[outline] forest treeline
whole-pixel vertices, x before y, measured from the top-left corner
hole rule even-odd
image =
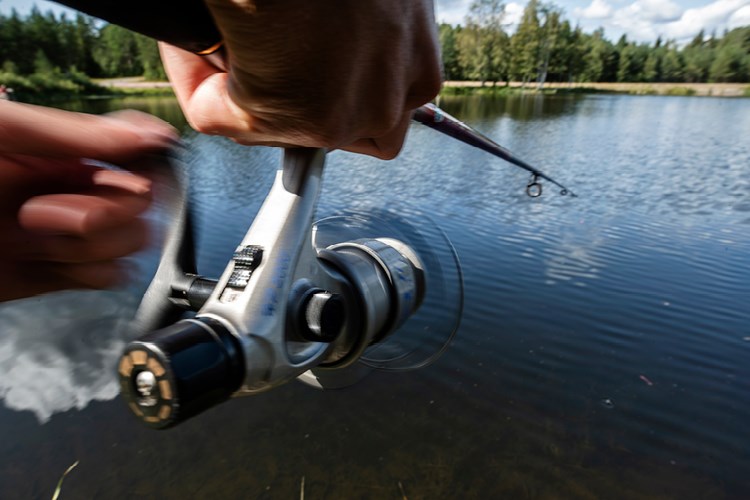
[[[679,46],[676,41],[659,38],[652,44],[629,41],[624,34],[615,44],[606,38],[602,28],[588,34],[564,18],[563,10],[552,2],[529,0],[516,31],[509,34],[504,3],[499,0],[474,0],[463,25],[440,24],[439,31],[446,80],[474,80],[484,82],[517,81],[542,85],[547,82],[750,82],[750,26],[738,28],[718,36],[701,31],[687,44]]]
[[[144,76],[154,79],[164,77],[156,43],[151,39],[115,25],[105,24],[80,13],[71,19],[64,14],[58,17],[51,11],[43,13],[36,7],[26,16],[20,16],[14,11],[8,16],[0,15],[0,63],[2,70],[24,75],[55,70],[66,71],[75,70],[92,77]]]
[[[549,82],[750,82],[750,26],[738,28],[718,36],[700,32],[688,43],[680,47],[676,41],[657,39],[653,44],[632,42],[624,35],[615,43],[607,39],[602,29],[587,34],[564,18],[563,10],[553,3],[536,0],[529,0],[517,29],[509,33],[504,4],[501,0],[473,0],[463,25],[440,24],[439,29],[445,76],[449,80],[472,80],[484,82],[517,81],[542,85]],[[88,77],[144,76],[153,80],[165,78],[155,42],[149,38],[81,14],[70,17],[41,11],[35,6],[28,15],[21,16],[15,10],[9,15],[0,15],[0,83],[14,87],[18,94],[97,93],[97,88]]]
[[[77,14],[72,19],[64,14],[57,16],[52,11],[42,12],[35,6],[27,16],[21,16],[14,9],[10,15],[0,15],[0,83],[12,87],[19,98],[25,99],[38,95],[100,93],[105,91],[92,83],[89,78],[106,77],[142,76],[152,80],[166,79],[154,40],[115,25],[104,23],[82,14]]]

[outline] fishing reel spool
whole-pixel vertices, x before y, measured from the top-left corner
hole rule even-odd
[[[315,387],[334,388],[358,381],[375,365],[368,366],[366,352],[409,329],[410,321],[425,316],[416,314],[423,301],[462,304],[463,292],[459,264],[454,252],[449,260],[435,255],[426,241],[392,229],[396,226],[371,217],[375,225],[350,224],[358,218],[330,218],[313,225],[326,152],[318,149],[287,148],[273,186],[249,230],[218,280],[205,279],[196,272],[190,214],[184,189],[176,188],[171,201],[174,222],[163,249],[161,262],[137,312],[133,325],[143,336],[127,345],[118,367],[121,392],[134,414],[151,428],[169,428],[233,396],[257,394],[296,378]],[[451,338],[460,320],[460,306],[455,317],[426,329],[432,334],[449,328]],[[196,312],[192,318],[180,319],[188,311]],[[442,251],[453,247],[437,242]],[[394,359],[400,359],[413,353],[407,352]],[[176,174],[170,181],[178,185]]]

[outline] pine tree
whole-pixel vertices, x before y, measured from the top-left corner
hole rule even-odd
[[[524,10],[521,22],[511,39],[511,72],[514,77],[521,80],[524,85],[537,77],[540,46],[539,39],[540,26],[538,13],[539,9],[539,0],[529,0]]]
[[[508,37],[503,28],[503,22],[505,15],[505,5],[499,0],[474,0],[471,5],[466,20],[466,25],[461,31],[458,38],[458,51],[459,61],[466,71],[466,76],[479,80],[483,85],[488,81],[496,82],[501,79],[507,79],[508,67]]]

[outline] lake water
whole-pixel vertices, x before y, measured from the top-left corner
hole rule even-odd
[[[594,95],[443,99],[440,105],[578,193],[578,198],[562,196],[547,182],[542,198],[524,196],[527,173],[416,124],[400,157],[389,163],[339,152],[330,154],[319,211],[321,215],[389,209],[418,222],[428,214],[450,237],[464,266],[465,304],[462,324],[449,350],[432,366],[407,373],[375,372],[353,387],[324,393],[295,382],[261,395],[230,401],[170,431],[155,432],[136,422],[117,395],[113,366],[126,340],[125,326],[157,258],[153,250],[135,259],[142,275],[126,291],[70,292],[1,306],[0,352],[0,498],[50,498],[61,473],[76,460],[80,463],[65,480],[61,498],[297,498],[302,488],[306,498],[489,498],[738,499],[750,497],[750,186],[750,99]],[[186,134],[187,153],[198,217],[200,271],[218,275],[258,208],[272,180],[280,155],[273,149],[240,147],[226,140]],[[97,111],[127,106],[150,110],[183,127],[184,122],[173,100],[151,99],[73,103],[69,107]]]

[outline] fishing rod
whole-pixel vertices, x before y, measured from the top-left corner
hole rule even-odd
[[[570,190],[531,165],[520,159],[508,150],[461,121],[457,119],[435,105],[429,103],[418,108],[413,115],[414,120],[442,133],[467,144],[476,147],[530,172],[533,176],[526,189],[526,193],[531,197],[539,197],[542,193],[542,188],[538,181],[539,178],[546,180],[561,188],[560,195],[578,196]]]

